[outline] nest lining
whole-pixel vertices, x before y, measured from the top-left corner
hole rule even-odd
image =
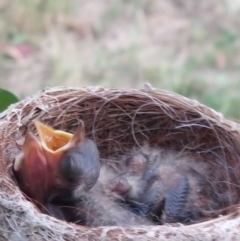
[[[238,124],[225,119],[222,115],[194,101],[175,94],[163,91],[159,92],[150,90],[109,90],[101,88],[84,88],[78,89],[60,87],[60,88],[47,89],[12,106],[0,116],[0,124],[1,146],[0,153],[1,163],[0,167],[1,175],[0,181],[1,189],[0,203],[1,207],[0,216],[0,222],[2,229],[0,236],[3,240],[79,240],[134,240],[192,240],[205,240],[224,239],[227,234],[229,240],[238,237],[237,231],[226,234],[228,230],[237,230],[239,223],[238,209],[236,205],[240,199],[239,186],[239,176],[240,172],[239,165],[240,154],[239,150],[240,138]],[[39,213],[35,206],[26,199],[15,183],[12,174],[11,167],[13,159],[19,152],[23,143],[25,134],[28,128],[34,131],[32,123],[33,119],[38,119],[55,128],[72,132],[76,129],[79,118],[84,121],[87,135],[97,143],[101,156],[106,162],[124,154],[134,147],[140,147],[147,142],[151,146],[159,146],[173,149],[177,151],[188,151],[196,153],[216,171],[211,178],[221,182],[218,187],[220,191],[229,190],[229,197],[225,205],[234,207],[229,215],[195,225],[173,227],[169,225],[160,226],[127,228],[111,227],[89,228],[63,222]]]

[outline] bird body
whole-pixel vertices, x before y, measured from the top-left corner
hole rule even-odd
[[[70,205],[68,209],[71,213],[71,217],[69,221],[79,224],[87,225],[91,227],[106,226],[125,226],[153,225],[153,223],[149,220],[144,217],[135,214],[125,206],[118,203],[116,197],[108,194],[104,188],[101,183],[97,183],[92,189],[85,193],[82,193],[77,200]]]
[[[149,220],[142,216],[137,215],[127,206],[122,203],[118,201],[123,199],[122,195],[115,192],[111,191],[112,183],[122,174],[105,164],[102,164],[100,171],[99,179],[98,180],[91,190],[86,191],[88,192],[79,191],[75,192],[73,201],[68,204],[67,213],[71,213],[69,221],[79,224],[82,224],[93,227],[102,226],[121,226],[152,225],[153,223]]]
[[[126,171],[113,182],[112,191],[122,195],[126,204],[130,206],[133,212],[146,216],[150,219],[158,223],[173,222],[180,222],[187,223],[198,220],[206,215],[209,215],[222,206],[218,204],[218,197],[214,192],[214,188],[208,180],[208,166],[202,162],[198,162],[198,158],[192,154],[178,153],[171,150],[165,150],[161,148],[151,148],[147,146],[136,150],[125,159],[126,167]]]
[[[29,131],[26,136],[22,151],[15,159],[13,165],[13,172],[21,189],[29,198],[33,200],[40,209],[42,211],[46,213],[50,212],[53,215],[61,212],[58,206],[54,207],[55,200],[72,198],[74,191],[78,189],[88,190],[92,188],[98,179],[100,171],[100,162],[98,150],[95,143],[85,137],[84,123],[81,120],[75,133],[73,134],[53,129],[37,121],[34,122],[39,136],[39,139]]]

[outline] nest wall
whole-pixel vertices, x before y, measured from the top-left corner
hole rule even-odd
[[[0,115],[0,240],[161,240],[225,240],[226,236],[231,240],[237,240],[240,235],[238,231],[240,223],[240,218],[238,212],[240,177],[240,129],[238,124],[226,119],[219,113],[197,102],[175,94],[163,91],[145,90],[120,90],[97,88],[72,88],[60,87],[45,90],[10,107]],[[34,205],[26,199],[17,186],[12,173],[12,163],[16,155],[20,152],[27,129],[34,131],[32,120],[37,119],[55,128],[73,132],[77,127],[79,118],[84,121],[87,136],[95,141],[99,149],[101,158],[105,161],[123,159],[117,157],[127,153],[133,147],[140,147],[147,142],[150,146],[171,148],[177,151],[186,151],[196,153],[212,168],[210,179],[215,182],[219,192],[229,192],[224,205],[231,207],[227,215],[209,220],[195,225],[169,225],[146,227],[123,228],[119,227],[106,227],[92,228],[80,226],[64,222],[40,213]]]

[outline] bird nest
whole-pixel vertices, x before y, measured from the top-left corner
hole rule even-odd
[[[169,92],[148,90],[111,90],[100,88],[61,88],[48,89],[13,105],[0,115],[0,207],[0,240],[7,240],[91,240],[200,240],[225,240],[226,236],[231,240],[238,240],[239,232],[240,216],[238,210],[240,177],[240,140],[239,125],[226,119],[222,115],[207,107],[197,102]],[[20,151],[27,129],[34,130],[32,120],[38,119],[54,128],[74,132],[80,118],[84,121],[87,136],[96,142],[102,159],[107,161],[127,153],[134,147],[138,147],[147,143],[152,146],[171,148],[176,151],[182,151],[186,150],[201,155],[203,161],[208,163],[213,170],[211,179],[224,184],[219,186],[228,190],[228,198],[225,206],[232,207],[224,214],[197,224],[187,225],[173,225],[169,224],[143,227],[104,227],[92,228],[64,222],[39,212],[35,205],[26,199],[17,185],[12,173],[12,164],[15,157]]]

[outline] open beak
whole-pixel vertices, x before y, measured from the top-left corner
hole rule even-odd
[[[52,185],[53,176],[58,175],[58,169],[59,162],[64,152],[71,148],[73,148],[77,145],[84,140],[85,135],[84,124],[82,120],[74,134],[58,130],[55,130],[45,125],[38,121],[33,121],[37,131],[39,139],[34,135],[32,133],[28,132],[26,136],[22,151],[16,158],[13,165],[13,171],[22,191],[26,193],[29,197],[34,199],[38,202],[42,204],[46,201],[46,195],[48,195],[51,190],[53,183]]]
[[[46,157],[48,163],[52,168],[54,170],[58,164],[59,161],[64,152],[66,152],[68,149],[73,148],[83,141],[85,134],[84,127],[84,123],[81,121],[75,133],[73,134],[66,132],[58,130],[55,130],[45,125],[38,121],[34,121],[39,137],[40,141],[44,154]]]

